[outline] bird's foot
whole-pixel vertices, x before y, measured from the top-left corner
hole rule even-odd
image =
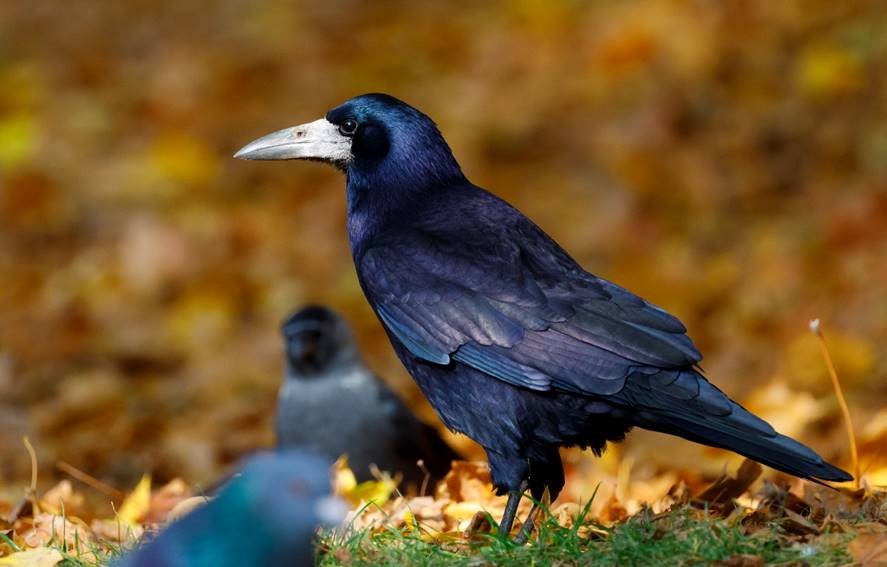
[[[522,546],[527,542],[535,527],[535,516],[538,510],[538,505],[535,501],[530,510],[524,523],[513,541],[517,545]]]
[[[508,540],[516,516],[519,503],[527,487],[527,483],[523,482],[519,490],[509,491],[505,511],[499,526],[498,533],[501,540]],[[538,502],[534,501],[530,510],[518,533],[512,541],[517,545],[523,545],[527,542],[535,527],[535,517],[539,508]]]

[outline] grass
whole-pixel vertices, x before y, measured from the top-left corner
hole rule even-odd
[[[400,565],[457,566],[501,565],[509,566],[634,565],[706,565],[719,562],[737,561],[740,556],[754,556],[769,565],[841,565],[851,561],[846,545],[853,536],[846,534],[825,534],[808,541],[786,534],[777,522],[750,531],[737,521],[707,518],[697,510],[682,508],[666,515],[653,516],[643,512],[622,523],[610,528],[595,525],[590,538],[573,528],[564,528],[550,518],[540,525],[537,539],[523,547],[501,541],[493,535],[476,536],[471,540],[458,538],[430,543],[419,534],[390,529],[374,533],[367,531],[343,535],[329,532],[321,537],[321,544],[325,551],[318,564],[327,567],[342,565],[391,566]]]

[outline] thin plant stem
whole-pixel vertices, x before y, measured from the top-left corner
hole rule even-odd
[[[815,319],[810,322],[810,329],[817,338],[824,359],[828,370],[839,406],[842,413],[848,438],[854,474],[854,485],[857,490],[860,486],[860,478],[861,474],[856,441],[854,430],[849,409],[844,397],[842,389],[833,362],[826,344],[819,319]]]
[[[31,480],[30,485],[25,491],[27,496],[31,501],[34,515],[36,516],[39,511],[39,507],[37,497],[37,486],[38,466],[36,453],[28,437],[23,435],[22,441],[29,455],[31,466]]]

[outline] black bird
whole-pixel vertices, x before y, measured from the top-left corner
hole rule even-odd
[[[398,397],[363,364],[348,324],[339,314],[324,306],[308,306],[295,313],[282,324],[286,355],[284,380],[279,393],[277,420],[278,445],[282,448],[305,447],[334,459],[345,453],[358,480],[370,479],[370,465],[374,464],[382,470],[401,474],[406,487],[420,488],[427,475],[432,482],[442,479],[458,456],[440,437],[435,429],[417,419]],[[423,467],[416,465],[421,459]]]
[[[551,238],[511,205],[467,180],[434,122],[420,111],[386,94],[358,96],[329,111],[324,119],[272,133],[245,146],[234,157],[264,160],[307,159],[329,162],[347,174],[347,228],[359,282],[402,361],[447,426],[468,435],[486,449],[495,486],[509,497],[499,534],[509,534],[521,494],[528,489],[537,501],[547,486],[553,499],[565,483],[558,447],[583,446],[600,455],[608,441],[620,441],[633,426],[676,435],[709,446],[725,448],[792,475],[816,481],[847,481],[851,476],[741,407],[708,381],[697,366],[702,358],[679,319],[619,286],[588,273]],[[524,540],[532,528],[533,510],[517,539]]]
[[[348,506],[329,495],[331,462],[305,450],[258,454],[250,459],[239,474],[228,480],[214,499],[168,526],[151,542],[126,555],[113,564],[117,567],[231,567],[247,565],[273,565],[310,566],[315,565],[313,540],[318,525],[332,526],[343,520]]]

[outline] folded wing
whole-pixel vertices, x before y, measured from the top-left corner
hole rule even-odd
[[[591,395],[606,395],[620,391],[632,370],[639,367],[688,368],[701,359],[680,321],[662,310],[614,284],[586,273],[535,225],[501,228],[521,233],[474,240],[464,234],[451,238],[417,230],[399,232],[397,241],[367,249],[360,262],[369,298],[383,323],[416,357],[443,366],[455,360],[509,383],[536,390],[556,389]]]

